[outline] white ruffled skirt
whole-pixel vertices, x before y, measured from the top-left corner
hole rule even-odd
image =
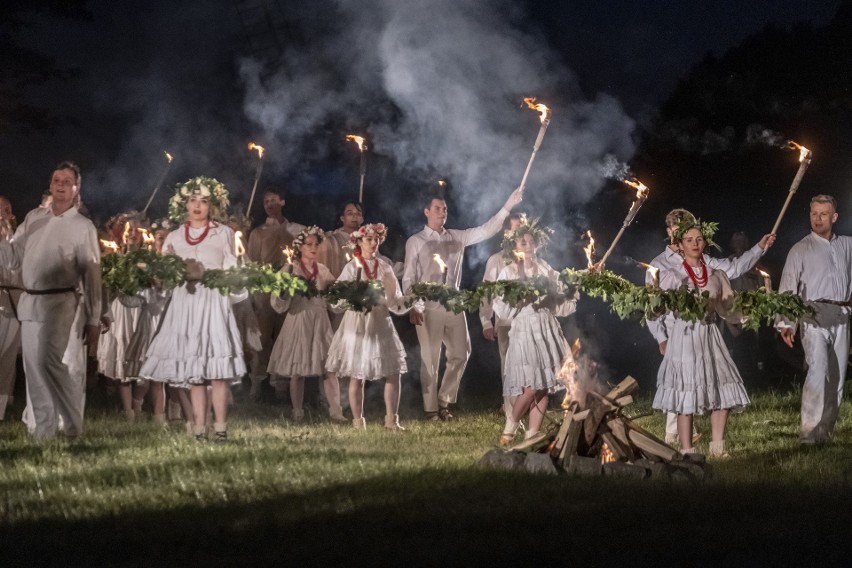
[[[723,409],[741,411],[750,402],[741,377],[724,343],[721,333],[715,324],[700,322],[691,323],[676,319],[667,343],[665,356],[658,373],[657,388],[652,406],[656,409],[687,415],[704,414],[708,411]]]
[[[195,384],[201,384],[206,380],[239,380],[246,371],[241,338],[228,298],[216,291],[197,284],[191,293],[185,285],[174,290],[170,303],[162,318],[159,329],[149,345],[140,373],[142,377],[185,388]]]
[[[331,342],[325,367],[328,371],[335,372],[340,375],[363,380],[378,380],[388,376],[407,372],[406,357],[405,350],[394,327],[386,307],[379,305],[368,314],[352,311],[347,311]]]
[[[547,390],[552,393],[565,388],[564,384],[557,378],[559,372],[566,358],[571,358],[570,348],[557,319],[552,313],[546,310],[523,312],[512,320],[509,335],[509,344],[504,367],[503,395],[508,396],[520,395],[525,387],[537,390]]]
[[[98,343],[97,355],[98,361],[98,371],[105,376],[122,381],[131,381],[136,379],[135,375],[128,373],[125,364],[126,354],[140,317],[142,308],[138,306],[129,307],[123,303],[116,297],[110,304],[110,309],[114,318],[107,332],[100,335]]]

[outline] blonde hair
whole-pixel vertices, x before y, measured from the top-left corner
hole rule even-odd
[[[833,196],[825,194],[820,194],[813,197],[810,202],[811,204],[816,203],[830,203],[835,213],[837,210],[837,204],[836,200]]]

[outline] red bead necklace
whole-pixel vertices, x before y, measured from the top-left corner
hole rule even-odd
[[[379,263],[377,258],[373,259],[373,267],[371,271],[369,264],[369,260],[362,257],[360,259],[363,266],[364,274],[368,280],[376,280],[378,271]]]
[[[700,261],[701,267],[703,272],[701,277],[697,277],[692,267],[688,264],[686,260],[683,261],[683,265],[685,268],[690,278],[697,288],[703,288],[707,285],[709,274],[703,258]]]
[[[302,274],[310,281],[315,281],[317,277],[318,273],[318,265],[314,262],[313,269],[310,273],[304,263],[300,257],[299,263]]]
[[[191,237],[190,232],[190,223],[188,220],[185,224],[185,239],[188,244],[192,246],[195,246],[199,244],[208,236],[211,226],[211,224],[208,219],[205,229],[198,238]]]

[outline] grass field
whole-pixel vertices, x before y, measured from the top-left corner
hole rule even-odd
[[[728,438],[735,459],[715,465],[715,479],[700,486],[623,480],[533,476],[479,469],[476,462],[496,441],[502,422],[492,411],[467,408],[453,423],[432,423],[402,418],[409,431],[398,435],[379,428],[379,415],[369,415],[367,433],[318,421],[296,426],[281,417],[283,409],[269,405],[238,404],[230,424],[232,442],[225,446],[188,439],[178,425],[166,433],[150,423],[126,424],[115,414],[96,409],[88,414],[86,438],[78,444],[31,442],[20,423],[0,421],[0,566],[85,565],[331,566],[336,565],[474,566],[555,563],[568,566],[612,564],[669,566],[852,565],[852,409],[845,403],[834,443],[807,451],[797,446],[798,393],[761,392],[747,412],[732,419]],[[639,418],[639,423],[661,435],[662,415]],[[709,424],[699,419],[705,450]],[[648,401],[633,405],[634,414],[648,409]]]

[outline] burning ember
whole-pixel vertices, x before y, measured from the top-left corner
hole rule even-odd
[[[795,141],[790,140],[786,143],[788,148],[794,150],[799,150],[800,154],[799,161],[803,162],[810,156],[811,152],[809,149],[795,142]]]
[[[535,103],[536,99],[535,97],[528,97],[523,99],[524,101],[530,109],[537,111],[540,115],[540,120],[542,124],[544,124],[549,121],[550,109],[545,105],[541,103]]]
[[[600,456],[601,460],[601,464],[604,464],[616,461],[616,457],[614,453],[610,449],[607,443],[603,442],[601,446],[601,451]]]
[[[591,234],[590,230],[587,230],[586,234],[589,238],[589,242],[587,246],[583,249],[585,253],[587,260],[587,265],[588,269],[592,269],[594,266],[593,256],[595,251],[595,243],[594,239]]]
[[[251,150],[256,150],[260,159],[262,159],[265,151],[264,147],[260,146],[253,142],[248,143],[248,149]]]
[[[238,259],[245,255],[246,250],[243,244],[242,240],[243,232],[241,231],[236,231],[234,235],[235,239],[235,253]]]
[[[169,163],[171,163],[173,160],[173,156],[166,151],[164,149],[164,153]]]
[[[360,136],[350,134],[345,136],[346,141],[353,141],[358,145],[359,151],[364,152],[366,148],[365,139]]]
[[[433,259],[438,265],[441,272],[444,273],[446,272],[447,266],[443,259],[442,258],[438,253],[434,253],[433,255]]]

